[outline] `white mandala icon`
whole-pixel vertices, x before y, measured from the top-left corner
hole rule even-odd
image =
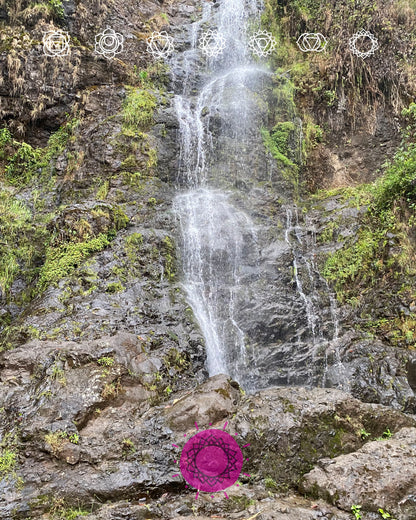
[[[373,34],[363,29],[353,35],[349,40],[349,47],[352,53],[362,58],[366,58],[373,54],[379,48],[378,41]],[[366,44],[368,40],[371,42],[371,46],[369,50],[365,51],[360,50],[364,44]],[[358,47],[356,46],[358,42]]]
[[[124,49],[124,36],[116,32],[112,29],[108,28],[103,31],[95,36],[95,52],[101,54],[107,58],[114,58],[116,54],[121,53]]]
[[[147,48],[148,52],[154,56],[155,58],[159,58],[163,59],[168,57],[173,52],[174,48],[174,41],[172,37],[168,35],[166,31],[160,32],[153,32],[151,36],[147,41]]]
[[[302,52],[321,52],[325,50],[327,44],[327,40],[323,34],[319,33],[302,33],[299,37],[296,43]]]
[[[255,54],[260,57],[265,57],[271,54],[277,45],[277,41],[275,39],[272,34],[266,31],[258,31],[251,37],[248,44],[251,51]]]
[[[60,30],[53,30],[55,31],[50,31],[43,34],[43,51],[46,56],[55,57],[68,56],[70,52],[70,37],[68,33],[64,31]]]
[[[212,57],[216,57],[221,54],[225,48],[226,44],[226,40],[218,31],[214,30],[207,30],[202,36],[199,40],[199,47],[206,56]]]

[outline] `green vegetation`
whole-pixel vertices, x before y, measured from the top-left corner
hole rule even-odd
[[[125,288],[119,281],[117,282],[112,282],[108,284],[106,288],[106,292],[112,294],[120,292],[122,292],[126,289]]]
[[[96,199],[99,200],[105,200],[107,197],[109,190],[109,181],[105,181],[101,183],[97,191],[96,195]]]
[[[378,511],[383,519],[384,520],[395,520],[392,516],[391,514],[386,511],[382,510],[384,509],[379,508]]]
[[[96,237],[90,239],[84,242],[72,242],[66,243],[56,246],[49,246],[46,251],[46,257],[44,265],[41,267],[39,276],[38,289],[42,293],[48,286],[57,282],[64,277],[72,273],[83,261],[94,253],[101,251],[110,244],[110,238],[105,234],[101,233]]]
[[[0,289],[4,296],[9,297],[9,291],[17,275],[21,273],[30,284],[37,275],[37,265],[44,254],[45,248],[49,241],[46,225],[53,215],[38,214],[37,211],[43,206],[39,200],[40,193],[38,189],[33,190],[32,202],[34,210],[30,210],[27,204],[15,196],[13,188],[0,189],[0,232],[2,240],[0,242]],[[4,178],[11,186],[19,188],[31,181],[38,175],[38,170],[46,171],[52,159],[61,153],[79,123],[78,119],[72,119],[51,136],[45,149],[34,149],[26,143],[21,143],[13,139],[7,128],[0,129],[0,163],[3,167]],[[42,189],[47,189],[48,183],[41,182]]]
[[[6,477],[11,473],[12,473],[15,468],[17,460],[17,453],[11,449],[5,448],[0,448],[0,478],[2,479]]]
[[[7,191],[0,191],[0,234],[2,238],[0,245],[0,288],[2,293],[6,294],[13,282],[19,270],[19,264],[23,263],[30,266],[35,247],[28,241],[20,239],[30,232],[32,216],[31,212],[23,201],[18,200],[10,195]]]
[[[131,439],[127,438],[124,438],[122,442],[122,454],[124,459],[127,459],[129,455],[133,455],[136,451],[136,448],[134,443]]]
[[[63,18],[64,14],[64,10],[63,5],[61,0],[48,0],[48,5],[53,15],[58,19],[59,19]]]
[[[34,149],[28,144],[23,142],[21,143],[14,141],[13,145],[17,148],[15,152],[8,160],[5,169],[5,178],[11,185],[18,186],[27,184],[31,179],[38,164],[41,157],[41,153],[39,149]]]
[[[79,435],[76,433],[69,434],[68,432],[63,431],[59,431],[47,433],[44,438],[51,448],[52,454],[58,458],[60,452],[61,452],[64,445],[68,441],[74,444],[79,444]]]
[[[279,486],[276,481],[272,478],[270,477],[266,477],[264,481],[266,489],[268,489],[272,491],[277,491],[279,490]]]
[[[16,468],[18,461],[18,442],[17,435],[9,433],[5,433],[1,442],[0,443],[0,480],[5,479],[14,478],[19,484],[19,479],[16,474]]]
[[[165,265],[165,272],[169,281],[173,280],[175,277],[175,247],[170,237],[166,236],[163,240],[164,249]]]
[[[66,386],[66,379],[64,371],[56,362],[52,365],[51,373],[51,377],[59,382],[62,386]]]
[[[288,157],[292,154],[289,145],[289,138],[294,134],[296,129],[294,123],[290,121],[277,123],[270,132],[265,129],[262,129],[262,133],[265,144],[277,161],[280,161],[283,165],[291,167],[296,167],[293,161]]]
[[[37,173],[38,170],[42,170],[48,166],[52,158],[55,158],[65,147],[73,133],[79,124],[79,119],[74,118],[69,120],[50,136],[46,149],[35,148],[27,143],[18,141],[13,139],[8,129],[4,128],[0,130],[0,161],[5,161],[4,170],[5,180],[11,185],[19,187],[23,186],[30,182]]]
[[[68,506],[64,498],[56,496],[40,495],[36,499],[31,505],[34,507],[45,506],[49,514],[47,516],[48,519],[59,520],[75,520],[79,517],[88,515],[92,512],[86,510],[79,506],[79,507]]]
[[[352,505],[351,508],[351,510],[354,515],[356,520],[361,520],[362,518],[361,510],[362,506],[360,505]]]
[[[403,116],[407,118],[408,125],[404,133],[402,144],[391,162],[385,164],[385,174],[372,184],[344,190],[352,205],[367,204],[367,210],[361,219],[361,225],[356,235],[346,239],[342,247],[327,257],[323,269],[324,276],[333,284],[340,302],[346,301],[355,305],[367,302],[371,305],[371,298],[375,288],[386,291],[391,295],[396,294],[402,300],[410,302],[416,298],[412,282],[416,275],[416,253],[414,239],[416,235],[416,142],[416,104],[412,103],[409,108],[403,111]],[[416,344],[415,326],[416,318],[415,314],[392,316],[375,315],[369,308],[368,313],[363,309],[362,317],[368,318],[362,327],[371,333],[381,334],[395,345],[411,346]]]
[[[121,384],[119,380],[111,382],[106,382],[101,392],[101,397],[104,399],[112,399],[118,395],[122,389],[122,388]]]
[[[386,440],[391,438],[393,434],[388,427],[382,434],[381,436],[375,439],[375,440],[379,441],[382,440]]]
[[[109,367],[113,366],[115,362],[114,358],[110,357],[102,357],[97,360],[97,363],[103,366]]]
[[[123,106],[123,119],[125,128],[134,130],[146,128],[152,123],[153,119],[154,110],[156,106],[156,99],[154,95],[148,91],[130,87],[126,87],[128,94]]]

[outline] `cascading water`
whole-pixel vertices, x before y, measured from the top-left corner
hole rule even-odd
[[[244,384],[248,381],[243,372],[247,364],[244,334],[235,315],[235,308],[241,295],[241,276],[244,265],[255,263],[258,252],[255,227],[247,214],[234,206],[230,200],[230,194],[218,189],[221,184],[221,176],[233,175],[233,167],[226,171],[221,171],[215,160],[215,138],[210,125],[227,105],[229,126],[235,141],[244,146],[246,129],[250,127],[246,96],[247,83],[266,72],[249,60],[246,30],[248,20],[258,17],[260,10],[255,1],[228,0],[220,5],[212,16],[209,9],[204,10],[203,19],[209,19],[209,28],[218,30],[228,43],[221,59],[208,61],[208,79],[195,96],[193,91],[194,85],[185,81],[182,93],[175,97],[175,106],[180,126],[180,161],[177,179],[178,185],[185,186],[186,190],[177,195],[173,206],[180,223],[182,240],[181,249],[186,293],[205,338],[208,374],[227,373]],[[196,56],[200,57],[194,24],[191,43],[192,47],[182,65],[195,67]],[[191,70],[185,70],[185,77],[189,77]]]
[[[339,331],[335,301],[326,283],[319,275],[308,247],[314,247],[315,233],[311,242],[304,238],[311,231],[299,224],[297,211],[283,174],[265,150],[261,130],[269,124],[269,95],[276,87],[276,76],[249,56],[248,35],[259,22],[262,6],[254,0],[224,0],[218,5],[204,2],[200,20],[187,26],[187,49],[173,58],[171,64],[175,93],[174,104],[179,124],[179,152],[176,182],[178,192],[172,207],[178,221],[180,251],[186,295],[204,336],[209,374],[227,373],[249,391],[278,384],[325,384],[329,344],[337,340]],[[208,29],[219,31],[228,45],[219,58],[205,58],[198,46],[199,37]],[[302,162],[302,125],[300,119],[283,108],[284,117],[289,117],[297,131],[295,161]]]

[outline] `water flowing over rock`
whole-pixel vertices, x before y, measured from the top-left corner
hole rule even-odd
[[[179,191],[173,205],[181,230],[180,248],[185,290],[206,341],[207,365],[210,375],[226,371],[248,390],[284,383],[323,383],[322,349],[328,348],[328,342],[338,336],[339,328],[334,297],[314,266],[305,235],[311,231],[303,228],[297,215],[297,208],[288,206],[292,191],[265,152],[260,128],[267,125],[268,104],[274,75],[254,61],[248,54],[248,27],[258,24],[262,5],[241,0],[222,2],[215,13],[205,10],[202,19],[209,21],[209,27],[218,31],[227,40],[227,47],[218,59],[206,58],[195,75],[194,67],[201,59],[194,30],[200,36],[203,30],[197,23],[192,31],[191,48],[174,60],[172,67],[174,74],[173,84],[183,87],[174,102],[179,123],[179,156],[177,180]],[[275,203],[280,188],[285,204]],[[268,211],[274,203],[277,216],[270,217]],[[335,384],[348,384],[345,377]],[[330,302],[327,308],[323,302]]]

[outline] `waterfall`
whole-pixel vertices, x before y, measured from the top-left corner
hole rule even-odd
[[[191,48],[172,65],[173,72],[182,67],[185,81],[175,81],[182,84],[182,91],[175,95],[174,105],[179,123],[180,156],[177,177],[178,193],[172,205],[181,231],[180,248],[184,285],[188,300],[205,338],[208,371],[211,376],[220,373],[227,373],[243,385],[248,385],[249,376],[244,333],[238,318],[238,307],[245,291],[244,273],[258,260],[259,250],[256,241],[256,228],[249,216],[232,201],[232,194],[222,188],[222,177],[237,177],[237,164],[232,159],[237,155],[243,160],[247,150],[247,133],[251,126],[248,110],[247,89],[252,87],[259,77],[269,72],[251,61],[248,51],[247,32],[249,22],[258,21],[261,9],[255,0],[225,0],[215,9],[205,6],[201,21],[190,24]],[[226,39],[227,47],[219,58],[205,58],[198,46],[198,40],[206,29],[217,30]],[[228,122],[226,131],[232,140],[227,170],[217,159],[218,139],[215,123],[219,118]],[[197,66],[202,72],[198,83]],[[193,73],[196,78],[194,82],[189,80]]]
[[[269,98],[276,86],[276,77],[249,54],[248,38],[260,25],[261,4],[253,0],[224,0],[220,3],[204,2],[200,20],[186,26],[188,47],[171,59],[174,90],[174,106],[179,124],[178,138],[179,150],[175,175],[177,193],[173,202],[173,211],[178,223],[178,255],[181,263],[184,292],[204,336],[209,376],[224,372],[239,382],[245,390],[252,391],[279,384],[348,385],[347,377],[337,348],[339,326],[335,299],[315,264],[316,233],[313,223],[299,215],[284,171],[277,166],[264,146],[261,129],[270,125]],[[218,58],[206,58],[197,43],[206,30],[217,30],[226,39],[226,48]],[[281,115],[283,122],[291,118],[297,128],[294,159],[300,165],[303,159],[303,122],[283,105]]]

